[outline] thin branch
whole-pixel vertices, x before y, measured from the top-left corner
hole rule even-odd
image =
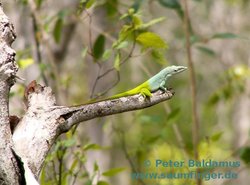
[[[187,0],[183,0],[184,2],[184,22],[185,30],[186,44],[186,48],[188,60],[189,73],[191,84],[192,107],[192,118],[193,122],[192,126],[193,146],[194,153],[194,157],[197,161],[199,158],[198,148],[199,138],[199,123],[197,109],[197,100],[196,87],[195,70],[193,64],[191,47],[190,36],[190,28],[191,22],[189,16],[188,4]],[[201,179],[197,178],[197,185],[201,185],[202,183]],[[197,169],[197,172],[199,172],[199,169]]]
[[[60,125],[60,131],[63,132],[67,131],[72,128],[71,127],[80,122],[89,120],[97,117],[101,117],[124,112],[142,109],[149,107],[172,98],[174,94],[174,92],[172,91],[168,91],[163,93],[161,90],[157,90],[159,91],[154,92],[150,98],[150,99],[146,98],[146,99],[141,95],[138,94],[130,96],[118,98],[118,99],[105,100],[98,102],[71,107],[67,108],[68,107],[62,107],[61,111],[60,109],[61,114],[62,114],[60,118],[65,121],[65,123]]]
[[[104,95],[110,90],[116,86],[120,81],[120,75],[119,71],[116,71],[117,77],[115,82],[109,87],[104,91],[100,93],[95,97],[93,98],[98,98],[103,96]]]
[[[122,62],[119,63],[119,66],[121,66],[127,62],[132,56],[133,53],[135,49],[136,43],[135,39],[134,37],[133,43],[131,49],[128,54],[122,61]],[[113,67],[109,69],[102,74],[97,77],[94,84],[95,84],[95,85],[92,90],[92,93],[94,93],[96,86],[99,80],[111,72],[117,69],[114,67]],[[120,79],[120,74],[118,70],[117,72],[117,79],[114,83],[113,85],[112,85],[104,91],[99,95],[96,97],[99,97],[105,94],[119,83]],[[135,38],[135,33],[134,36]]]
[[[132,54],[135,48],[135,43],[136,45],[135,39],[134,39],[132,47],[126,58],[122,59],[124,60],[118,65],[121,66],[126,62],[127,62],[128,59],[132,57]],[[117,69],[114,68],[116,67],[113,67],[109,69],[98,77],[98,79],[99,79],[105,76],[111,72]]]
[[[88,36],[89,41],[89,45],[90,47],[91,53],[93,53],[93,49],[92,38],[92,16],[88,11],[86,8],[85,11],[89,19],[88,29],[88,33],[89,37]]]
[[[95,81],[91,91],[91,94],[90,97],[92,99],[94,95],[94,92],[98,82],[97,77]],[[102,65],[100,64],[100,65],[98,65],[98,73],[97,73],[97,76],[99,76],[101,72],[101,69],[102,69]],[[99,63],[98,63],[99,64]]]
[[[125,156],[129,163],[134,174],[135,173],[139,173],[139,171],[136,167],[128,152],[125,138],[125,133],[123,131],[119,130],[118,129],[118,133],[120,133],[120,139],[122,144],[122,148],[125,154]],[[144,181],[140,178],[138,179],[139,181],[142,185],[146,185]]]
[[[63,146],[61,146],[57,152],[57,157],[59,165],[58,168],[58,172],[59,176],[58,185],[61,185],[62,184],[63,170],[63,162],[64,156],[66,152],[67,148]]]
[[[36,18],[34,14],[32,13],[31,17],[32,17],[33,30],[34,34],[35,46],[35,50],[37,61],[37,62],[40,66],[42,63],[42,58],[40,48],[40,43],[37,33],[38,35],[39,30],[39,26],[38,26]],[[41,70],[41,76],[43,80],[46,85],[50,85],[48,83],[48,80],[44,73],[44,70]]]

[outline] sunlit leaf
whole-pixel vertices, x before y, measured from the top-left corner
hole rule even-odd
[[[86,5],[87,10],[88,9],[91,8],[96,1],[97,0],[89,0]]]
[[[116,49],[120,49],[125,48],[129,45],[128,41],[125,41],[118,43],[115,48]]]
[[[139,16],[133,15],[132,17],[133,27],[134,25],[135,29],[140,28],[140,26],[141,26],[143,22],[140,18]]]
[[[93,55],[95,58],[96,59],[100,59],[102,56],[104,52],[105,46],[105,36],[102,34],[100,34],[97,38],[94,44],[93,49]]]
[[[108,185],[110,184],[105,181],[100,181],[96,184],[99,185]]]
[[[139,34],[137,38],[136,37],[136,41],[143,45],[143,46],[147,48],[150,47],[158,49],[161,48],[166,49],[168,47],[165,41],[158,35],[152,32],[146,32]]]
[[[215,142],[219,140],[221,137],[223,133],[224,132],[220,131],[215,133],[210,137],[211,140]]]
[[[59,43],[61,38],[62,29],[63,25],[63,19],[59,18],[58,18],[55,24],[53,32],[54,39],[56,43]]]
[[[114,67],[118,72],[120,69],[120,53],[117,53],[115,58]]]
[[[155,19],[154,19],[150,21],[147,23],[142,24],[142,26],[140,28],[144,29],[149,27],[160,22],[164,21],[166,18],[164,17],[160,17]]]
[[[34,60],[31,58],[25,58],[27,59],[22,59],[18,61],[18,65],[21,69],[25,69],[26,68],[34,63]]]
[[[111,169],[102,173],[103,176],[113,176],[125,170],[125,168],[114,168],[112,169]]]
[[[102,58],[102,60],[106,61],[107,60],[111,57],[112,53],[112,50],[110,49],[108,49],[104,51]]]
[[[83,150],[87,151],[88,150],[97,150],[101,149],[101,146],[96,144],[88,144],[84,146],[83,149]]]
[[[81,57],[84,58],[86,57],[88,51],[88,47],[86,47],[82,50],[81,55]]]
[[[65,147],[70,147],[76,144],[74,143],[76,142],[73,138],[71,139],[67,139],[62,141],[62,145]]]
[[[75,159],[74,160],[71,165],[70,170],[72,173],[73,171],[76,167],[79,162],[77,158]]]

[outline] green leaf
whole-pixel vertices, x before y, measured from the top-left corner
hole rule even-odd
[[[46,172],[45,168],[43,168],[40,175],[40,182],[41,184],[45,184],[46,182]]]
[[[117,53],[115,57],[114,67],[118,72],[120,69],[120,53]]]
[[[84,185],[92,185],[92,181],[91,180],[87,180],[87,183],[86,181]]]
[[[38,9],[40,8],[43,1],[44,0],[36,0],[35,3],[36,1],[36,5]]]
[[[117,43],[114,48],[117,49],[119,49],[126,48],[128,45],[129,44],[128,41],[123,41],[118,43]]]
[[[180,2],[179,4],[179,0],[158,0],[160,4],[166,7],[174,9],[180,9],[181,7]]]
[[[102,173],[103,176],[109,176],[107,177],[112,176],[113,176],[125,170],[125,168],[114,168],[112,169],[111,169],[107,171]]]
[[[56,43],[59,43],[61,38],[62,29],[63,25],[63,19],[62,18],[58,18],[55,24],[53,32],[54,39]]]
[[[74,145],[75,145],[76,141],[72,138],[73,139],[67,139],[62,141],[62,146],[66,147],[70,147]]]
[[[86,5],[87,10],[88,9],[92,7],[92,6],[95,2],[95,0],[89,0]]]
[[[83,149],[83,150],[87,151],[88,150],[97,150],[101,149],[101,146],[96,144],[88,144],[84,146]]]
[[[211,136],[210,139],[215,142],[218,141],[221,137],[223,133],[224,132],[220,131],[216,133]]]
[[[96,161],[95,160],[94,167],[94,171],[96,171],[94,172],[99,171],[99,167]]]
[[[99,185],[108,185],[110,184],[105,181],[100,181],[96,184]]]
[[[118,0],[106,0],[105,7],[107,14],[109,17],[115,17],[113,16],[117,15],[118,11]]]
[[[180,108],[176,108],[172,110],[169,114],[167,118],[168,121],[175,119],[180,113]]]
[[[208,106],[213,106],[217,104],[220,100],[220,96],[221,96],[219,92],[217,92],[213,94],[209,99],[207,103]]]
[[[174,9],[181,18],[185,17],[184,16],[184,15],[180,2],[179,4],[179,0],[158,0],[158,1],[162,6],[172,9]]]
[[[147,23],[142,24],[140,28],[143,29],[145,29],[153,25],[163,21],[167,18],[164,17],[161,17],[154,19],[150,21]]]
[[[247,164],[249,164],[250,162],[250,148],[248,145],[247,147],[241,148],[240,151],[240,158]]]
[[[217,33],[212,36],[212,39],[230,39],[241,38],[241,37],[233,33],[225,32],[227,33]]]
[[[216,53],[211,49],[207,47],[201,46],[197,46],[196,48],[200,51],[210,56],[216,56]]]
[[[165,49],[168,47],[165,41],[158,35],[152,32],[146,32],[139,34],[137,38],[136,37],[136,41],[143,45],[143,46],[147,48],[150,47],[158,49],[160,48]]]
[[[104,51],[102,58],[102,60],[106,61],[111,57],[112,51],[111,49],[108,49]]]
[[[75,159],[74,160],[71,165],[70,170],[70,172],[74,172],[73,171],[76,167],[79,162],[77,158]]]
[[[39,64],[39,69],[42,71],[46,71],[44,70],[48,69],[49,66],[44,63],[40,63],[42,64]]]
[[[25,59],[21,59],[17,62],[19,67],[22,69],[24,69],[33,64],[34,62],[33,58],[27,58]]]
[[[133,25],[135,28],[139,28],[142,24],[143,22],[139,16],[135,15],[133,15],[132,18]]]
[[[105,40],[106,42],[105,37],[103,34],[100,34],[97,38],[94,44],[93,49],[93,55],[95,58],[96,59],[100,59],[102,56],[104,52],[105,46]]]
[[[81,56],[83,58],[85,58],[87,54],[88,50],[88,47],[84,47],[86,48],[82,49]]]
[[[155,61],[160,64],[163,65],[167,63],[167,61],[165,57],[164,52],[160,50],[153,49],[151,52],[151,55],[153,59],[153,61]]]
[[[141,6],[141,5],[143,1],[144,0],[134,0],[134,4],[130,7],[132,8],[136,11],[134,12],[137,12]]]

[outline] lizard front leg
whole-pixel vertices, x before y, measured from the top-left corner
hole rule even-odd
[[[165,86],[165,81],[162,81],[160,84],[159,89],[164,92],[168,91],[167,90],[167,88]]]

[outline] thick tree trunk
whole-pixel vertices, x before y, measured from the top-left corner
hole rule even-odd
[[[17,67],[14,60],[15,52],[10,46],[13,41],[14,41],[15,37],[15,33],[12,25],[7,17],[4,13],[0,3],[0,156],[0,184],[4,184],[8,185],[15,184],[19,184],[21,177],[17,162],[15,157],[12,151],[12,147],[13,145],[11,132],[9,124],[9,116],[8,99],[10,87],[12,86],[15,79],[15,75],[17,71]]]

